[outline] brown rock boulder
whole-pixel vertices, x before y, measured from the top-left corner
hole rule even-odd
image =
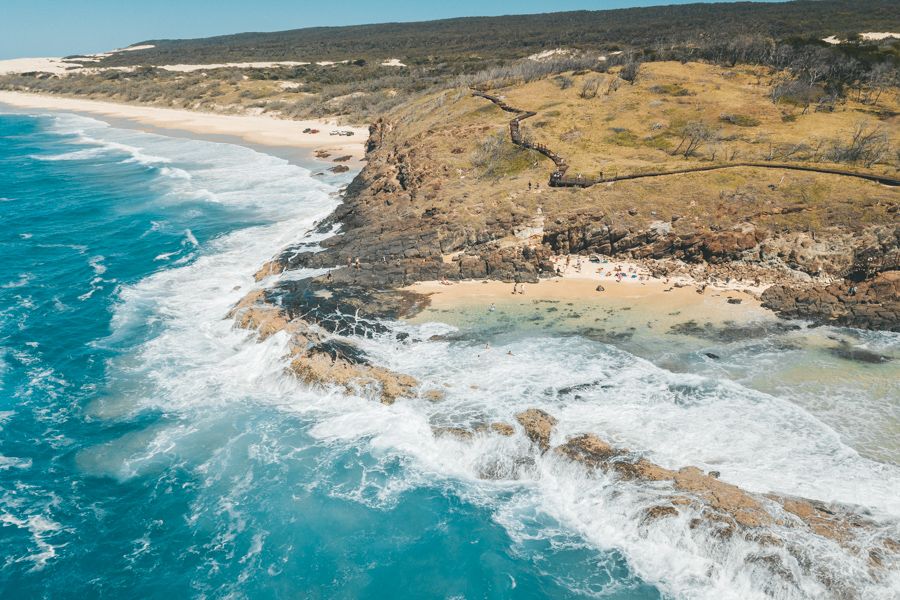
[[[546,452],[550,446],[550,439],[553,428],[557,423],[556,419],[544,411],[539,409],[529,409],[516,415],[516,419],[523,427],[528,438],[540,448],[541,452]]]
[[[837,282],[825,287],[780,285],[771,286],[762,295],[763,306],[773,310],[783,317],[808,319],[817,324],[828,324],[868,329],[900,331],[900,270],[879,273],[870,279],[857,283],[847,280]]]

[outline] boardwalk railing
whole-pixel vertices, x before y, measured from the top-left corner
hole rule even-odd
[[[536,151],[552,161],[555,167],[549,178],[549,186],[554,187],[580,187],[585,188],[601,183],[692,173],[734,168],[760,168],[802,171],[859,178],[890,186],[900,186],[900,179],[875,174],[829,168],[786,163],[758,162],[742,162],[696,166],[679,169],[619,175],[609,177],[591,178],[566,176],[569,167],[564,158],[552,151],[543,144],[531,142],[522,137],[520,122],[539,114],[533,111],[525,111],[511,106],[499,97],[477,90],[472,90],[473,96],[485,98],[495,104],[502,110],[516,115],[509,123],[510,136],[512,143],[520,147]]]

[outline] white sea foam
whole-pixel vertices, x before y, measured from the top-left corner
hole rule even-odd
[[[101,255],[99,255],[90,258],[88,262],[94,272],[98,276],[103,275],[107,271],[107,267],[104,263],[105,257]]]
[[[417,376],[426,386],[446,390],[446,401],[405,400],[388,406],[333,390],[308,391],[283,374],[287,341],[282,333],[258,343],[223,317],[243,295],[260,285],[251,277],[260,264],[305,233],[336,205],[328,187],[314,181],[304,169],[235,146],[153,138],[145,142],[172,164],[184,165],[191,177],[159,175],[167,181],[162,201],[175,205],[200,198],[246,209],[272,224],[243,229],[198,246],[196,259],[181,267],[164,270],[121,290],[108,343],[113,345],[149,320],[161,324],[161,333],[110,366],[131,378],[91,408],[92,414],[109,419],[153,409],[184,417],[175,423],[161,424],[80,455],[79,464],[86,470],[125,479],[157,470],[173,455],[197,463],[209,486],[219,476],[209,450],[224,433],[206,425],[230,408],[263,403],[314,421],[310,433],[324,445],[364,447],[379,463],[355,486],[334,488],[333,495],[373,505],[390,505],[405,491],[423,484],[445,484],[474,502],[489,506],[516,541],[555,533],[526,524],[529,515],[544,514],[597,547],[621,549],[636,572],[672,596],[697,598],[818,597],[827,592],[780,549],[795,582],[776,580],[753,556],[764,549],[742,540],[723,541],[690,524],[691,515],[645,523],[641,512],[659,498],[662,489],[613,482],[549,455],[538,456],[524,437],[477,436],[470,442],[432,435],[432,425],[469,425],[500,420],[514,423],[514,413],[529,407],[544,408],[559,418],[554,444],[575,433],[594,432],[616,444],[648,453],[651,459],[669,468],[692,464],[721,471],[723,479],[757,491],[771,490],[869,506],[878,518],[900,515],[894,483],[900,478],[897,467],[861,458],[831,429],[791,402],[726,381],[668,371],[606,346],[577,338],[534,338],[487,350],[480,345],[422,340],[447,329],[446,325],[400,326],[420,341],[400,342],[384,337],[360,342],[377,363]],[[884,597],[898,582],[895,570],[878,586],[869,582],[867,558],[854,556],[827,541],[785,529],[777,533],[805,550],[811,559],[836,573],[836,586],[858,587],[870,597]],[[239,504],[231,494],[216,506],[228,525],[217,532],[210,549],[234,554],[233,539],[247,526]],[[262,532],[236,560],[253,566],[266,539]],[[252,485],[252,471],[233,481],[235,489]],[[411,467],[395,474],[386,466],[399,458]],[[560,393],[561,387],[592,384],[577,395]]]
[[[690,515],[646,524],[641,511],[651,506],[660,493],[647,486],[614,484],[602,477],[589,477],[580,467],[568,465],[548,453],[531,468],[522,468],[533,454],[521,438],[482,437],[470,442],[432,438],[431,425],[468,425],[499,420],[514,422],[514,413],[529,407],[543,408],[560,419],[552,442],[558,443],[575,434],[593,432],[621,446],[646,451],[650,459],[672,468],[692,464],[721,471],[723,479],[759,491],[771,490],[874,507],[877,517],[888,519],[887,532],[900,535],[895,519],[900,512],[895,487],[900,475],[897,467],[861,458],[843,444],[834,432],[791,403],[732,384],[663,370],[631,356],[582,339],[532,339],[486,351],[482,346],[426,342],[411,343],[365,342],[366,349],[382,363],[413,374],[430,385],[452,384],[443,403],[407,402],[387,408],[365,403],[340,402],[331,415],[321,413],[311,433],[326,441],[363,442],[377,455],[397,453],[414,457],[423,471],[471,481],[484,476],[498,476],[526,484],[519,501],[496,506],[500,520],[514,532],[525,509],[535,505],[603,548],[622,548],[638,572],[674,595],[705,598],[828,597],[823,585],[804,574],[790,555],[780,549],[783,560],[793,567],[796,584],[774,581],[761,564],[751,563],[760,552],[773,552],[738,539],[728,544],[690,525]],[[778,535],[795,543],[820,564],[837,574],[835,586],[863,587],[874,597],[883,597],[898,578],[895,570],[881,586],[867,583],[867,559],[853,557],[832,542],[791,530],[778,530]],[[560,388],[596,381],[594,388],[579,391],[579,397],[557,394]]]
[[[185,240],[194,247],[199,247],[200,245],[197,239],[193,233],[190,229],[186,229],[184,233],[185,235]]]
[[[33,155],[28,158],[46,162],[67,161],[88,160],[96,158],[108,152],[112,148],[102,147],[90,148],[54,155]]]
[[[29,562],[33,564],[29,571],[41,571],[57,554],[57,547],[46,540],[49,535],[61,529],[61,525],[41,514],[33,514],[23,518],[0,508],[0,525],[14,527],[18,529],[27,531],[30,535],[35,551],[31,554],[15,557],[6,557],[6,560],[13,562]]]
[[[32,465],[32,460],[29,458],[25,458],[11,457],[0,455],[0,471],[4,471],[10,469],[29,469]]]
[[[28,285],[32,280],[34,276],[30,273],[24,273],[19,275],[19,278],[16,280],[7,282],[0,285],[0,289],[11,289],[23,287]]]

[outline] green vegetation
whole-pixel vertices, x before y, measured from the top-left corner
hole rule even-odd
[[[676,96],[688,96],[693,94],[678,83],[669,83],[667,84],[655,85],[650,87],[650,91],[656,94]]]
[[[720,121],[741,127],[755,127],[761,124],[760,123],[759,119],[745,115],[728,113],[720,115]]]
[[[99,66],[112,66],[271,61],[335,61],[361,59],[374,62],[397,56],[412,67],[456,63],[456,70],[473,61],[473,56],[507,60],[554,48],[613,51],[628,48],[654,48],[661,43],[696,46],[702,38],[706,45],[724,47],[735,45],[751,51],[750,35],[785,40],[798,37],[819,39],[848,32],[900,30],[900,17],[894,0],[806,0],[786,3],[737,3],[701,4],[608,10],[451,19],[417,23],[396,23],[341,27],[322,27],[267,33],[247,33],[192,40],[149,40],[139,43],[155,45],[152,49],[115,54],[103,60]],[[742,63],[748,58],[737,56]]]
[[[607,143],[613,144],[619,146],[623,146],[636,147],[639,142],[638,136],[631,130],[623,128],[610,128],[612,134],[606,137]]]
[[[537,155],[529,150],[525,150],[511,143],[506,129],[488,137],[478,146],[472,156],[472,165],[481,177],[494,180],[519,174],[531,167],[536,160]]]
[[[357,123],[371,121],[418,97],[437,91],[473,87],[486,90],[550,79],[559,95],[578,93],[583,99],[604,98],[640,84],[645,76],[642,65],[662,61],[703,62],[729,68],[737,64],[768,67],[772,72],[757,77],[776,78],[770,96],[788,118],[793,110],[833,111],[847,96],[877,108],[884,104],[884,91],[895,87],[900,69],[900,42],[854,42],[832,46],[820,40],[829,35],[848,37],[845,32],[900,30],[900,17],[894,0],[805,0],[785,3],[733,3],[667,6],[603,11],[589,11],[296,30],[270,33],[249,33],[192,40],[148,40],[149,49],[115,53],[97,62],[86,63],[92,69],[59,76],[41,73],[0,76],[0,89],[39,92],[226,113],[265,112],[288,118],[338,117]],[[264,68],[211,68],[184,73],[162,69],[160,65],[193,64],[292,61],[310,64]],[[648,81],[650,93],[685,100],[697,91],[678,82]],[[753,119],[735,116],[734,126],[753,127]],[[407,66],[382,65],[394,57]]]

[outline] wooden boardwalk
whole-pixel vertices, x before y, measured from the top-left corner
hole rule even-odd
[[[648,172],[597,178],[571,177],[566,175],[569,166],[563,157],[557,154],[544,145],[524,139],[521,132],[521,122],[538,114],[533,111],[527,111],[510,106],[502,98],[477,90],[472,90],[473,96],[487,99],[504,111],[516,114],[509,124],[511,142],[520,147],[536,151],[552,161],[555,167],[549,178],[549,186],[554,187],[580,187],[585,188],[602,183],[657,177],[735,168],[759,168],[802,171],[851,177],[872,181],[889,186],[900,186],[900,179],[874,174],[845,170],[786,163],[760,162],[741,162],[695,166],[672,170]]]

